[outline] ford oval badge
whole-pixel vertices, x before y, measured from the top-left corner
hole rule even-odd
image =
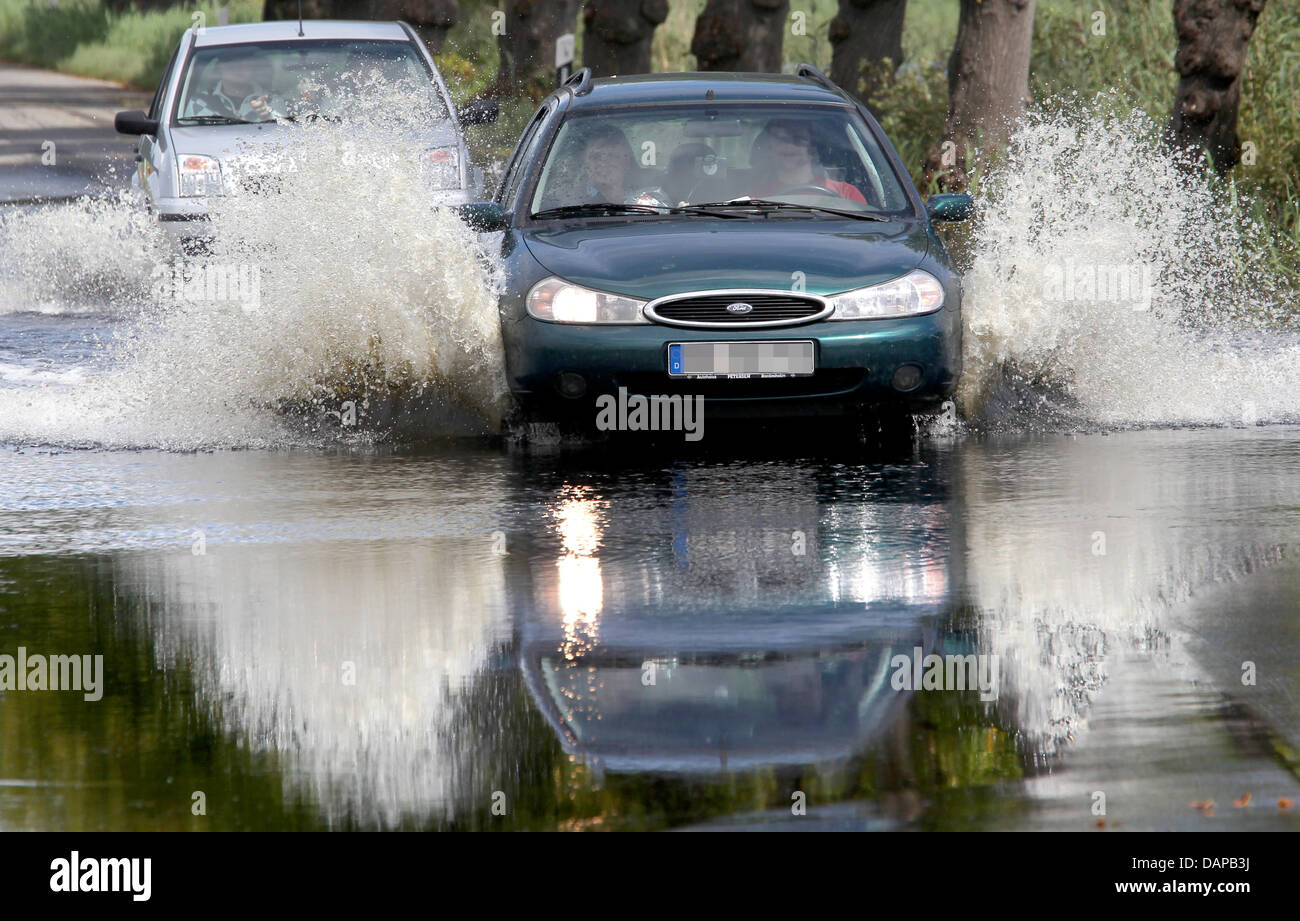
[[[737,302],[729,304],[725,309],[728,313],[741,315],[750,313],[754,309],[751,304],[743,302]]]

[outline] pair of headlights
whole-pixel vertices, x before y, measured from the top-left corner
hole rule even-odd
[[[200,155],[178,155],[179,197],[215,197],[223,194],[222,170],[219,161],[212,157]],[[454,147],[438,147],[426,150],[421,154],[420,167],[423,178],[431,189],[454,189],[460,187],[460,170],[459,151]]]
[[[590,289],[551,276],[531,288],[526,300],[527,313],[537,319],[569,324],[615,324],[648,323],[642,311],[647,301]],[[924,271],[916,270],[891,281],[827,297],[833,308],[828,320],[856,320],[912,317],[932,313],[940,309],[944,301],[944,291],[938,280]]]

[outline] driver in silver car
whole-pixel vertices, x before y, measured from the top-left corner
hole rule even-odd
[[[248,121],[266,121],[286,115],[288,108],[284,98],[271,90],[274,68],[269,58],[254,52],[238,51],[222,57],[215,63],[216,83],[205,91],[191,94],[181,117],[222,116]]]

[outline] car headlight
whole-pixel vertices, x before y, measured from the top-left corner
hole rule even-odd
[[[827,319],[836,320],[849,320],[908,317],[929,314],[940,309],[944,302],[944,291],[939,281],[924,271],[916,270],[906,275],[888,282],[846,292],[828,298],[835,310]]]
[[[432,189],[452,189],[460,187],[460,174],[459,151],[454,147],[438,147],[425,150],[421,156],[421,164],[424,177]]]
[[[222,179],[220,165],[216,159],[200,155],[178,155],[180,197],[205,197],[222,195]]]
[[[616,323],[648,323],[641,311],[647,301],[594,290],[576,285],[559,278],[551,277],[536,284],[528,293],[526,307],[528,314],[538,319],[562,323],[587,324]]]

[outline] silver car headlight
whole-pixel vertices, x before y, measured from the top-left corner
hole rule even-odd
[[[421,156],[421,165],[424,178],[432,189],[455,189],[460,187],[460,162],[459,153],[456,147],[436,147],[424,151]]]
[[[646,301],[589,289],[555,277],[550,277],[533,286],[527,295],[526,308],[529,315],[538,319],[561,323],[584,324],[615,324],[648,323],[643,314]]]
[[[178,154],[179,196],[184,197],[205,197],[222,195],[222,176],[219,162],[214,158],[201,155],[190,155]]]
[[[944,302],[944,291],[939,281],[925,271],[915,270],[905,276],[883,283],[842,293],[828,298],[834,309],[828,320],[853,320],[910,317],[932,313],[940,309]]]

